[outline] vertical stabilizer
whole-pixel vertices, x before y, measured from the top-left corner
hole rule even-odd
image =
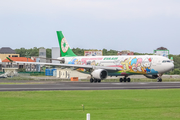
[[[57,35],[59,43],[60,50],[61,56],[62,57],[67,57],[78,56],[76,55],[75,55],[73,51],[70,49],[69,45],[66,40],[63,34],[62,35],[62,31],[57,31]]]

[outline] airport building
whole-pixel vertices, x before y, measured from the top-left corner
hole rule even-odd
[[[40,62],[42,62],[46,63],[46,58],[45,60],[46,56],[46,49],[44,48],[40,48],[39,50],[39,54]]]
[[[154,49],[154,54],[166,57],[168,57],[169,53],[169,50],[167,48],[163,47],[161,47],[157,48],[155,51]]]
[[[9,60],[7,58],[3,60],[2,63],[3,67],[1,68],[5,70],[6,69],[12,68],[13,70],[13,68],[16,69],[26,69],[27,70],[29,65],[23,64],[19,64],[13,63]],[[36,62],[32,60],[32,59],[24,57],[9,57],[12,61],[25,62]],[[31,69],[35,69],[35,65],[30,65],[29,69],[30,69],[31,72]]]
[[[3,60],[7,58],[5,57],[19,57],[19,54],[16,54],[15,50],[13,50],[9,47],[2,47],[0,50],[0,59]]]
[[[57,69],[56,73],[57,71],[56,76],[58,78],[65,79],[69,79],[73,77],[78,77],[80,79],[90,79],[90,75],[88,74],[81,73],[75,70],[68,68],[63,69],[59,68],[57,68]]]
[[[16,54],[15,50],[13,50],[9,47],[2,47],[0,50],[0,58],[2,62],[5,58],[6,60],[6,57],[19,57],[19,54]],[[1,71],[4,64],[1,64],[0,67],[0,69]]]
[[[52,47],[52,51],[51,54],[52,52],[51,56],[52,54],[52,59],[56,59],[60,57],[60,48],[58,47]],[[52,63],[60,63],[60,61],[54,60],[52,60]]]
[[[134,52],[127,50],[122,50],[124,51],[119,51],[117,54],[118,56],[123,55],[134,55]]]
[[[103,51],[101,50],[94,50],[90,51],[84,51],[84,56],[103,56]]]

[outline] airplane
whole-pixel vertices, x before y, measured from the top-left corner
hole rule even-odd
[[[162,78],[161,78],[164,73],[168,72],[174,68],[174,66],[173,61],[172,61],[166,57],[154,55],[137,55],[117,56],[78,56],[71,50],[69,45],[67,41],[62,33],[62,31],[57,31],[57,35],[59,43],[60,49],[61,57],[60,57],[56,59],[62,62],[60,64],[54,63],[49,63],[29,62],[24,62],[23,63],[30,64],[37,64],[50,65],[59,66],[63,68],[71,68],[78,71],[82,73],[89,74],[91,75],[90,82],[93,83],[101,82],[101,80],[103,80],[107,78],[107,76],[123,76],[125,77],[119,79],[120,82],[129,82],[132,80],[128,77],[131,75],[143,75],[147,77],[147,78],[156,79],[157,77],[157,82],[162,82]],[[21,63],[23,62],[17,62],[17,63]]]

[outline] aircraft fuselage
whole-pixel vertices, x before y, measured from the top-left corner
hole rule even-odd
[[[162,74],[169,71],[174,68],[174,65],[172,61],[165,57],[154,55],[131,55],[133,56],[127,55],[129,56],[86,56],[68,57],[64,57],[58,58],[61,59],[63,58],[65,60],[65,64],[85,65],[99,66],[116,67],[122,68],[122,70],[118,71],[108,71],[108,76],[126,76],[138,74],[147,75],[153,75]],[[76,69],[80,72],[90,74],[91,71],[88,70],[83,68],[78,68],[80,69]]]

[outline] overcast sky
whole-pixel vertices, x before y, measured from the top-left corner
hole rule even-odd
[[[62,31],[71,48],[75,48],[77,47],[87,49],[101,49],[105,48],[109,50],[111,49],[120,51],[123,50],[128,50],[143,53],[152,53],[154,49],[163,46],[170,50],[170,54],[180,54],[180,0],[0,0],[0,47],[10,47],[14,49],[23,47],[26,48],[41,47],[50,48],[59,46],[57,38],[56,31]]]

